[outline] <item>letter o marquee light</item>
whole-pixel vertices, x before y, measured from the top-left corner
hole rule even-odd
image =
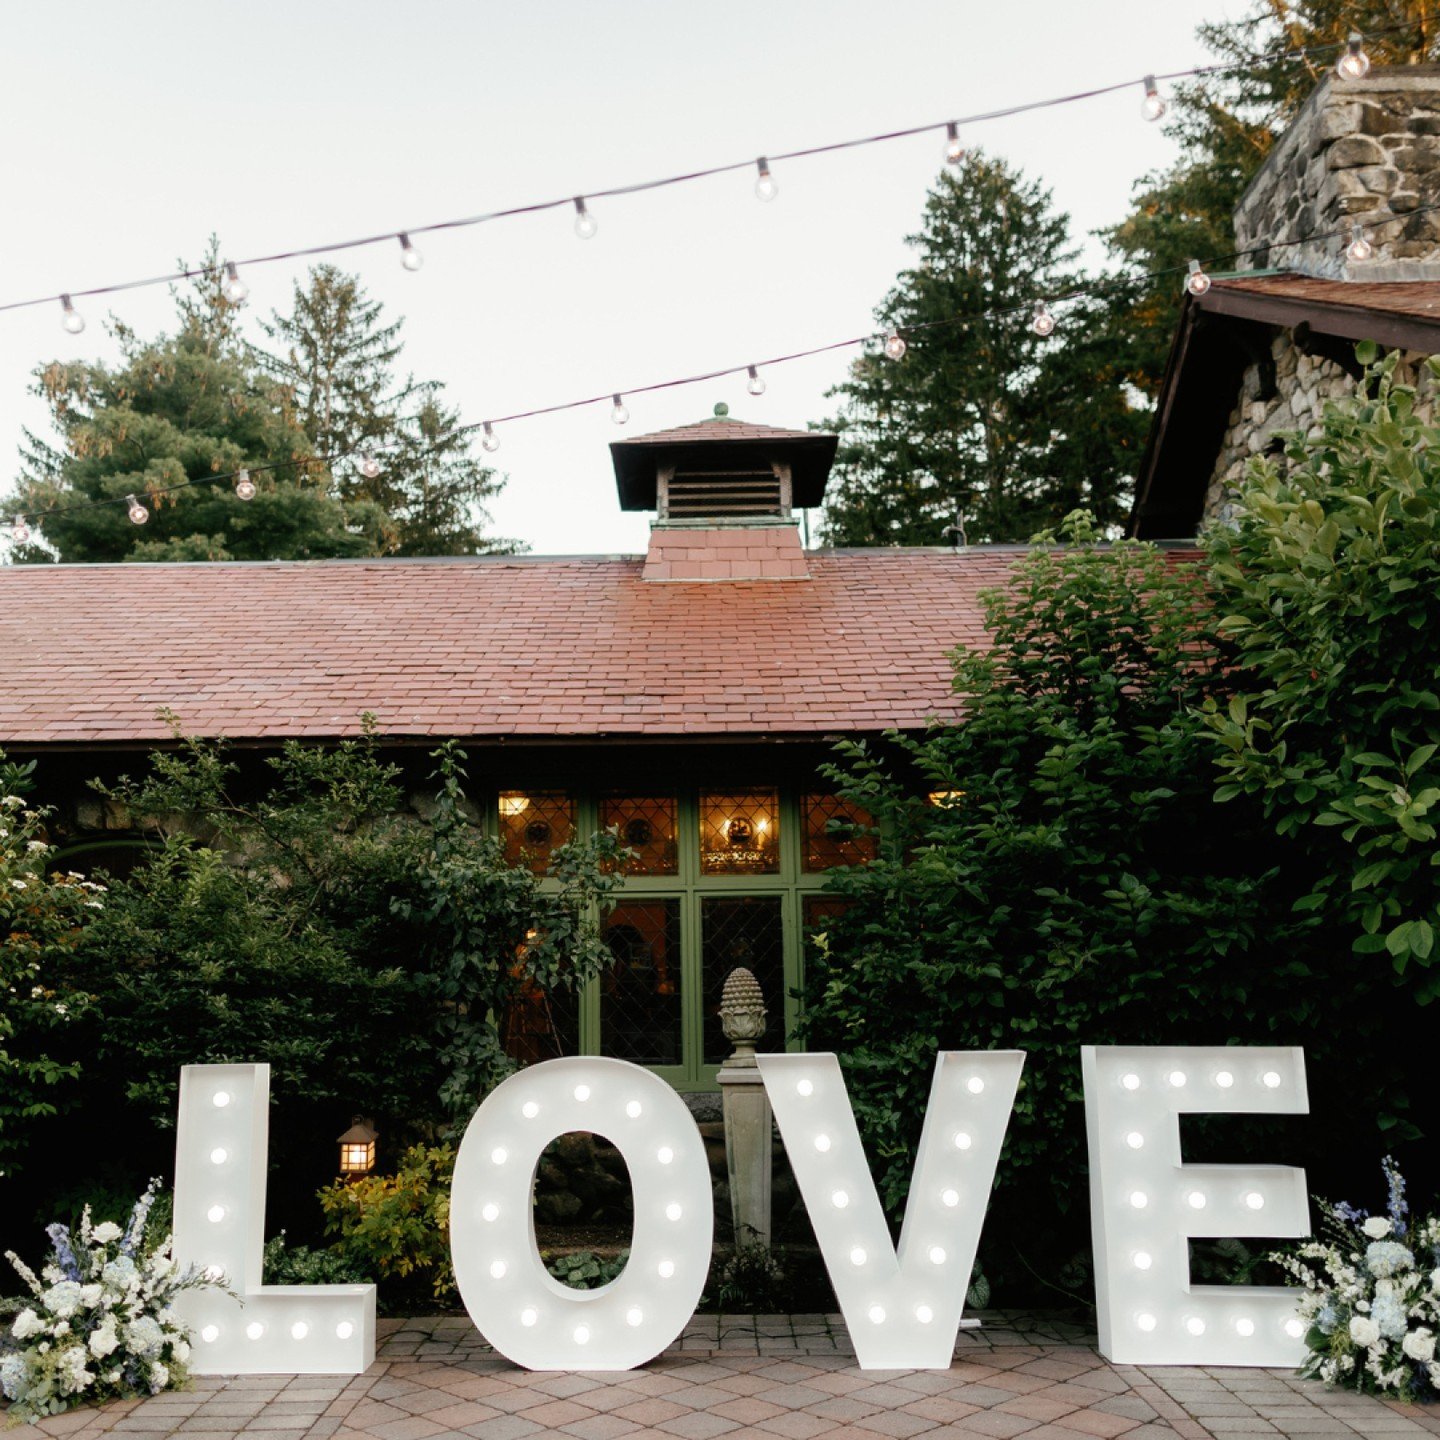
[[[710,1172],[699,1130],[682,1099],[665,1080],[627,1061],[586,1056],[541,1062],[507,1078],[484,1101],[466,1129],[455,1163],[450,1218],[452,1256],[457,1285],[472,1320],[494,1348],[513,1363],[534,1370],[624,1371],[653,1359],[681,1333],[700,1300],[712,1255],[713,1207]],[[629,1168],[634,1200],[634,1232],[629,1260],[617,1280],[595,1290],[574,1290],[551,1277],[541,1261],[534,1234],[532,1188],[541,1153],[553,1140],[573,1130],[599,1134],[615,1145]]]

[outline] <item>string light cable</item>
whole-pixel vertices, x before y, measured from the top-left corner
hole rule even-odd
[[[0,303],[0,313],[59,304],[66,329],[78,335],[86,324],[74,301],[217,276],[227,299],[238,306],[250,291],[239,270],[381,245],[399,245],[404,268],[417,271],[424,261],[412,238],[568,207],[574,208],[576,234],[591,239],[599,227],[587,204],[592,200],[625,197],[742,171],[758,172],[754,188],[761,199],[772,200],[778,192],[771,166],[937,132],[945,134],[945,159],[953,165],[964,155],[958,129],[1141,88],[1144,94],[1143,115],[1156,120],[1166,111],[1157,84],[1239,72],[1290,61],[1338,56],[1337,69],[1345,79],[1365,74],[1370,64],[1357,33],[1341,42],[1250,55],[1112,83],[1038,100],[1026,101],[971,115],[916,125],[701,168],[646,181],[633,182],[421,225],[413,225],[340,241],[291,248],[206,266],[179,269],[165,274]],[[1369,30],[1372,37],[1413,29],[1417,21]]]
[[[1151,282],[1182,276],[1184,289],[1197,298],[1210,289],[1211,277],[1206,270],[1280,250],[1340,239],[1347,241],[1346,254],[1352,259],[1368,258],[1373,252],[1361,222],[1348,219],[1340,226],[1288,240],[1271,240],[1204,260],[1109,277],[1057,293],[1037,294],[1008,305],[869,332],[757,360],[621,389],[608,388],[597,394],[518,411],[455,427],[417,453],[422,458],[452,443],[458,437],[479,434],[484,451],[499,449],[497,426],[608,403],[615,423],[624,425],[630,417],[626,399],[743,375],[752,396],[765,392],[760,371],[842,350],[870,347],[885,358],[899,362],[910,346],[906,337],[987,321],[1025,318],[1034,334],[1045,340],[1060,328],[1057,314],[1085,298],[1101,298]],[[254,476],[316,466],[329,468],[352,458],[368,479],[380,475],[386,446],[369,438],[344,451],[241,466],[235,470],[194,477],[162,486],[142,487],[144,498],[157,507],[160,498],[194,486],[233,483],[238,499],[254,498]],[[51,516],[116,505],[126,505],[133,523],[144,524],[151,516],[136,492],[14,512],[10,537],[16,545],[30,540],[33,528]],[[1367,212],[1364,223],[1371,227],[1440,211],[1439,202],[1403,212]],[[1366,248],[1364,256],[1355,252],[1362,241]]]

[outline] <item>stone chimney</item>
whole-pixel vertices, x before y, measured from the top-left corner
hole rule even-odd
[[[1440,280],[1440,212],[1411,213],[1435,202],[1440,168],[1440,64],[1375,68],[1360,80],[1341,80],[1331,72],[1305,102],[1246,191],[1235,214],[1236,248],[1269,247],[1237,262],[1238,268],[1292,270],[1319,277],[1374,281]],[[1345,253],[1351,225],[1359,220],[1375,252],[1370,260],[1351,261]],[[1344,234],[1306,242],[1302,237],[1335,231]]]
[[[713,419],[610,444],[622,509],[656,512],[642,578],[650,581],[805,580],[809,574],[795,512],[820,504],[838,441],[834,435],[780,429],[731,419],[724,404],[716,406]]]

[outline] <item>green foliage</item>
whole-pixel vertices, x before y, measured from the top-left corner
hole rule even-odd
[[[290,1244],[283,1229],[264,1244],[263,1256],[263,1283],[267,1285],[308,1285],[373,1283],[373,1275],[336,1250]]]
[[[547,1270],[559,1282],[571,1288],[584,1290],[599,1289],[615,1280],[624,1270],[630,1255],[628,1246],[613,1257],[606,1258],[589,1251],[579,1251],[556,1255],[541,1255]]]
[[[1108,302],[1084,298],[1066,306],[1061,329],[1044,341],[1031,330],[1033,299],[1064,294],[1082,282],[1068,237],[1068,218],[1052,210],[1049,192],[995,159],[973,152],[956,171],[941,174],[927,197],[922,230],[907,241],[918,254],[875,313],[881,325],[910,329],[907,352],[899,364],[875,353],[856,360],[848,380],[832,392],[842,401],[838,416],[822,423],[842,438],[825,510],[825,539],[836,545],[946,544],[948,527],[959,524],[970,542],[1020,540],[1083,503],[1109,525],[1120,518],[1145,424],[1120,383],[1122,357],[1095,326]],[[954,324],[954,316],[989,310],[992,317]]]
[[[1265,853],[1258,817],[1244,808],[1213,805],[1210,744],[1195,706],[1217,682],[1223,654],[1206,621],[1202,573],[1144,545],[1095,546],[1092,522],[1078,515],[1067,520],[1064,551],[1043,543],[1017,563],[1009,589],[985,597],[993,650],[956,653],[956,687],[969,699],[965,722],[887,744],[843,742],[834,776],[844,794],[875,815],[883,838],[878,861],[832,874],[829,889],[849,903],[827,926],[807,965],[807,1047],[838,1051],[885,1205],[899,1219],[938,1049],[1022,1048],[1029,1053],[986,1228],[986,1271],[1003,1287],[1051,1281],[1076,1255],[1088,1255],[1079,1056],[1080,1044],[1314,1043],[1316,1066],[1343,1032],[1348,1055],[1384,1051],[1385,1018],[1364,1007],[1365,984],[1327,985],[1323,961],[1295,942],[1314,928],[1313,916],[1290,914],[1291,892]],[[1393,1077],[1379,1058],[1363,1093],[1339,1097],[1328,1123],[1364,1134],[1375,1118],[1365,1108]],[[1246,1121],[1226,1130],[1229,1160],[1244,1141]],[[926,804],[925,792],[952,792],[948,804]]]
[[[0,1008],[0,1177],[11,1177],[24,1170],[37,1120],[53,1115],[73,1098],[72,1082],[79,1074],[69,1033],[87,1006],[87,997],[67,984],[61,973],[85,926],[103,902],[104,888],[75,874],[48,870],[54,851],[44,837],[44,811],[30,807],[26,798],[35,762],[9,763],[0,752],[0,994],[6,998]]]
[[[1317,432],[1291,438],[1284,464],[1257,458],[1234,507],[1233,526],[1211,532],[1209,550],[1223,633],[1239,648],[1229,705],[1212,705],[1207,717],[1220,746],[1223,801],[1243,796],[1257,802],[1277,833],[1299,847],[1309,882],[1296,907],[1342,934],[1360,954],[1387,955],[1422,1004],[1440,994],[1435,935],[1440,922],[1440,857],[1435,820],[1440,789],[1440,658],[1434,641],[1440,617],[1440,430],[1416,417],[1414,389],[1397,382],[1395,353],[1376,364],[1373,344],[1358,347],[1369,371],[1354,400],[1327,406]]]
[[[333,1183],[319,1194],[327,1234],[338,1237],[331,1249],[349,1267],[386,1285],[390,1298],[407,1297],[448,1301],[456,1292],[449,1247],[449,1212],[455,1153],[453,1146],[414,1146],[405,1151],[394,1175],[373,1174]]]
[[[715,1257],[707,1286],[706,1302],[723,1312],[783,1314],[791,1309],[791,1279],[783,1254],[760,1243],[746,1243]]]
[[[470,455],[470,435],[455,433],[460,417],[444,405],[442,382],[397,381],[392,373],[402,351],[401,321],[385,323],[380,303],[369,298],[358,278],[326,263],[311,269],[306,285],[296,285],[289,315],[274,314],[263,329],[280,352],[274,356],[256,351],[257,362],[289,390],[300,423],[319,454],[350,456],[338,474],[338,494],[348,503],[370,503],[387,517],[386,553],[409,556],[511,553],[523,548],[518,542],[486,536],[486,503],[500,492],[504,482]],[[355,452],[368,443],[383,451],[381,473],[372,478],[361,473]]]

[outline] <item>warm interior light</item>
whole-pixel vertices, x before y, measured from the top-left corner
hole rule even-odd
[[[960,804],[965,794],[965,790],[953,789],[942,789],[929,792],[927,796],[928,803],[933,807],[943,809],[954,808]]]
[[[528,796],[520,794],[502,794],[499,798],[499,807],[501,815],[513,818],[523,813],[529,806],[531,802]]]

